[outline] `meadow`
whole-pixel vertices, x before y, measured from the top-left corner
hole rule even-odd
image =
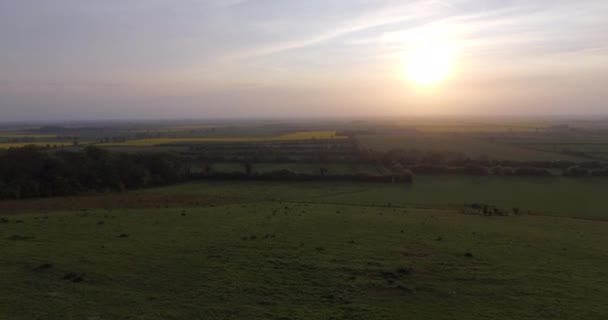
[[[596,131],[551,131],[551,123],[422,123],[416,131],[400,131],[384,123],[364,124],[245,124],[147,123],[42,128],[35,133],[78,137],[78,147],[67,141],[33,140],[43,146],[63,143],[65,151],[22,149],[2,150],[0,192],[12,200],[0,200],[0,319],[283,319],[608,319],[608,214],[605,195],[608,185],[604,175],[565,176],[559,160],[570,161],[566,168],[589,165],[597,171],[607,168],[603,161],[563,151],[575,147],[590,154],[602,154],[605,141]],[[543,160],[551,176],[495,174],[452,170],[452,174],[416,174],[416,165],[448,165],[449,153],[464,154],[474,159],[519,160],[516,164],[470,160],[459,166],[474,165],[487,169],[498,165],[515,169]],[[398,183],[328,181],[331,175],[368,177],[409,173],[413,179]],[[278,172],[288,179],[269,181],[255,180]],[[312,181],[295,181],[296,174],[309,174]],[[84,140],[102,148],[85,148]],[[436,152],[443,160],[426,157]],[[21,140],[15,146],[31,144]]]
[[[421,208],[437,208],[451,210],[461,210],[465,204],[480,203],[496,206],[508,212],[517,207],[527,214],[577,218],[608,221],[608,212],[606,208],[605,190],[608,190],[608,182],[604,179],[590,178],[584,179],[560,177],[514,177],[443,175],[420,175],[415,177],[414,183],[410,185],[384,183],[322,182],[294,183],[293,185],[279,182],[195,182],[159,189],[164,194],[203,194],[211,196],[219,196],[248,197],[251,201],[279,199],[286,201],[334,204],[349,204],[367,206],[391,206]]]
[[[495,141],[502,144],[507,144],[515,147],[541,151],[557,153],[564,152],[577,153],[600,160],[608,160],[608,139],[602,135],[591,135],[569,134],[567,135],[533,136],[515,137],[505,137],[497,138]]]
[[[463,153],[472,158],[485,158],[505,160],[528,161],[532,160],[547,161],[581,161],[580,157],[573,156],[560,153],[561,150],[551,149],[533,149],[507,143],[501,143],[501,140],[495,139],[490,139],[486,136],[472,135],[458,135],[442,133],[423,133],[419,134],[389,134],[361,135],[357,137],[363,147],[378,151],[386,151],[394,149],[415,149],[431,151]]]
[[[541,122],[529,122],[493,121],[481,122],[459,121],[439,121],[435,120],[431,121],[397,121],[398,125],[407,127],[411,127],[421,132],[428,133],[522,133],[537,132],[546,130],[548,124]]]
[[[344,184],[232,182],[198,182],[163,188],[117,194],[47,199],[0,201],[0,250],[3,254],[0,275],[0,319],[404,319],[602,319],[608,316],[605,298],[608,294],[608,223],[523,214],[498,217],[461,214],[455,207],[419,208],[405,186]],[[538,198],[537,205],[551,205]],[[447,197],[436,191],[437,198]]]

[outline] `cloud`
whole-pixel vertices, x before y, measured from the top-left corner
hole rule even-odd
[[[312,101],[322,110],[323,105],[365,108],[377,103],[385,108],[414,101],[399,74],[405,54],[419,39],[432,35],[453,43],[458,49],[458,73],[445,85],[459,90],[443,90],[441,102],[456,104],[478,100],[496,106],[522,102],[524,97],[535,95],[534,101],[560,91],[565,101],[600,101],[608,96],[605,90],[584,91],[582,87],[605,82],[608,66],[608,0],[573,1],[569,0],[422,0],[414,1],[392,0],[182,0],[58,0],[47,3],[33,0],[0,1],[0,67],[1,113],[13,105],[31,105],[28,110],[51,108],[44,101],[59,101],[54,108],[64,103],[87,109],[90,101],[120,101],[126,112],[144,110],[151,100],[162,95],[166,105],[185,103],[178,97],[190,97],[188,105],[200,104],[201,114],[212,105],[233,106],[250,105],[252,110],[268,104],[267,112],[295,113],[291,106],[297,98]],[[256,94],[244,94],[242,83],[257,89]],[[196,96],[197,92],[222,93]],[[11,107],[15,116],[21,109]],[[283,95],[281,89],[293,93]]]
[[[250,1],[251,0],[217,0],[217,5],[220,7],[232,7],[240,5]]]
[[[359,32],[379,27],[411,21],[430,17],[434,13],[430,8],[438,1],[416,1],[403,5],[394,5],[377,9],[373,12],[360,15],[356,15],[345,21],[340,21],[334,25],[328,26],[321,32],[309,35],[307,37],[292,40],[282,41],[232,54],[225,56],[223,60],[239,60],[274,54],[286,51],[312,46],[327,41],[341,37],[348,34]]]

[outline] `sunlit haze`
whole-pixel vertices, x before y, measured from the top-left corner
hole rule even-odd
[[[0,0],[0,121],[23,120],[154,118],[401,116],[416,115],[532,115],[604,114],[608,98],[608,0],[573,1],[569,0],[523,1],[474,0],[416,1],[378,0],[274,0],[266,1],[244,0],[52,0]]]

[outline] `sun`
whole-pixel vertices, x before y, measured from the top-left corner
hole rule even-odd
[[[449,45],[440,43],[433,43],[432,42],[422,44],[406,53],[405,58],[404,69],[405,77],[416,84],[423,86],[429,86],[438,84],[446,80],[450,75],[453,68],[453,51]]]

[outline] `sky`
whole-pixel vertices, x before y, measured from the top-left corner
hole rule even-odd
[[[418,0],[111,0],[0,0],[0,121],[157,118],[296,117],[354,117],[426,115],[608,115],[608,0]]]

